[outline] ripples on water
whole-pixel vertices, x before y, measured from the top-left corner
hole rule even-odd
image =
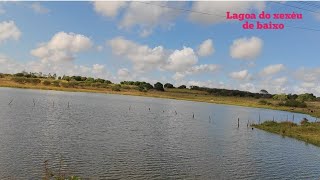
[[[40,179],[43,174],[44,161],[49,159],[49,164],[54,168],[58,168],[62,156],[63,162],[63,171],[75,175],[92,179],[320,179],[320,148],[290,138],[286,138],[254,129],[247,128],[247,121],[256,122],[260,113],[261,120],[274,118],[278,120],[292,117],[292,113],[269,110],[183,101],[114,95],[13,89],[0,87],[0,179]],[[295,114],[296,122],[302,118],[315,119],[306,115]],[[240,129],[237,128],[237,117],[240,117]],[[8,104],[13,97],[14,99],[10,107]],[[35,98],[35,108],[32,102]],[[191,118],[193,112],[196,118]]]

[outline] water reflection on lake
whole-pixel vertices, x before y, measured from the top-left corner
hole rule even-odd
[[[0,88],[0,179],[40,179],[43,174],[43,161],[48,160],[53,167],[58,167],[62,155],[64,171],[81,177],[95,179],[320,179],[320,148],[290,138],[286,138],[255,129],[247,128],[247,122],[257,122],[260,113],[261,121],[267,119],[286,120],[287,116],[291,119],[292,113],[270,110],[184,101],[128,96],[83,93],[78,93]],[[301,114],[295,114],[295,121],[300,121],[304,116],[313,121],[314,118]],[[240,127],[237,129],[237,118],[240,118]],[[15,99],[10,106],[8,104],[13,97]]]

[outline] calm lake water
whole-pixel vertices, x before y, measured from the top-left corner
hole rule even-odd
[[[255,179],[320,179],[320,148],[290,138],[286,138],[255,129],[247,128],[247,121],[257,122],[260,113],[261,120],[270,119],[281,120],[292,119],[292,113],[252,108],[173,100],[139,97],[85,93],[78,93],[0,88],[0,179],[40,179],[44,174],[44,161],[48,160],[50,167],[57,169],[62,158],[62,168],[64,172],[90,179]],[[315,118],[300,114],[295,114],[295,121],[300,121],[304,116],[314,122]],[[240,117],[240,129],[237,128],[237,117]],[[7,104],[14,99],[10,106]]]

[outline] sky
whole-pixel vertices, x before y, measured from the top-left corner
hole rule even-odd
[[[102,78],[117,82],[126,80],[171,83],[177,86],[184,84],[188,86],[193,85],[217,88],[236,89],[255,92],[265,89],[270,93],[313,93],[320,97],[320,52],[319,48],[320,36],[320,2],[264,2],[260,1],[240,2],[207,2],[203,1],[181,2],[145,2],[127,2],[123,1],[111,2],[0,2],[0,73],[15,73],[23,71],[32,72],[55,73],[59,75],[78,75]],[[254,23],[258,21],[265,23],[284,23],[284,30],[246,30],[242,28],[243,21],[225,19],[228,11],[232,13],[254,13],[258,14],[263,11],[267,13],[299,13],[303,15],[303,19],[297,20],[265,20],[255,19],[247,21]]]

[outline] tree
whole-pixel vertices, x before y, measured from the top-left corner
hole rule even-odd
[[[312,93],[308,94],[310,93],[304,93],[306,94],[302,94],[298,95],[297,100],[302,102],[307,101],[312,101],[316,100],[316,98]]]
[[[262,94],[269,94],[267,90],[263,89],[261,89],[260,92]]]
[[[177,88],[181,89],[186,89],[186,86],[184,85],[182,85]]]
[[[163,86],[166,88],[174,88],[174,86],[172,84],[168,83],[167,83]]]
[[[155,89],[159,91],[164,91],[163,84],[159,82],[158,81],[155,85],[154,83],[154,89]]]
[[[273,99],[278,100],[284,101],[288,99],[287,95],[285,94],[277,94],[273,96]]]

